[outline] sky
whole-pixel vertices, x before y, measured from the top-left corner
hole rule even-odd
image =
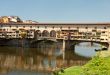
[[[32,20],[40,22],[110,22],[110,0],[0,0],[0,16],[18,16],[23,20]]]

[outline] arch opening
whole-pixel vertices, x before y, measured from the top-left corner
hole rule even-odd
[[[79,42],[75,44],[75,48],[74,52],[79,55],[86,57],[91,57],[95,55],[96,55],[96,51],[95,50],[101,49],[101,45],[103,44],[91,42]]]
[[[42,37],[49,37],[49,32],[46,30],[45,29],[42,33]]]
[[[36,38],[41,37],[41,31],[40,30],[36,30],[35,32],[35,36]]]
[[[56,31],[54,30],[53,29],[50,33],[50,37],[56,37]]]

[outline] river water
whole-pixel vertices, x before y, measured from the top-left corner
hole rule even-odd
[[[91,57],[95,55],[95,53],[94,49],[99,49],[100,47],[100,45],[96,44],[93,43],[91,46],[91,43],[81,43],[75,46],[75,50],[65,50],[65,53],[62,49],[62,44],[58,43],[48,43],[42,42],[38,44],[37,43],[36,48],[14,47],[0,46],[0,75],[52,75],[52,71],[56,69],[62,68],[66,68],[72,66],[79,66],[83,65],[88,62],[91,58]]]

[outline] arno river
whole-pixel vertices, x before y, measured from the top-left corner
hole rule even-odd
[[[81,43],[75,46],[75,50],[65,50],[65,52],[62,51],[62,45],[58,43],[48,43],[42,42],[37,45],[37,48],[30,48],[22,47],[24,48],[18,47],[14,47],[0,46],[0,75],[52,75],[52,71],[59,68],[64,68],[72,66],[83,65],[88,62],[91,58],[91,57],[95,55],[95,53],[94,49],[99,49],[100,47],[100,45],[96,44],[91,45],[90,43]]]

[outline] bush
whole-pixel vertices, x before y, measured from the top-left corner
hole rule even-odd
[[[91,61],[87,64],[84,66],[83,67],[83,74],[86,75],[110,75],[110,58],[105,58],[96,56],[94,57],[93,57]]]

